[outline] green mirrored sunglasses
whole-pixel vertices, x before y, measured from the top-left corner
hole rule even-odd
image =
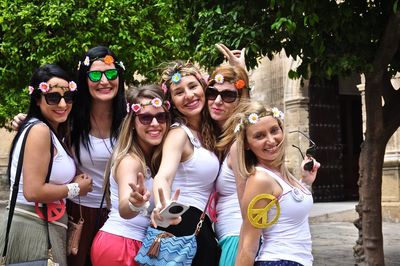
[[[101,80],[103,73],[107,79],[108,80],[115,80],[118,76],[118,70],[116,69],[107,69],[109,70],[102,71],[96,70],[92,71],[88,71],[87,74],[89,78],[92,82],[98,82]]]

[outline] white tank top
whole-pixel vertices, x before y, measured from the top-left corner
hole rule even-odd
[[[232,170],[227,163],[226,157],[221,168],[220,172],[216,181],[216,189],[218,193],[218,199],[216,208],[217,212],[217,220],[215,224],[215,230],[217,237],[219,241],[228,236],[239,236],[242,223],[242,218],[239,203],[238,201],[235,177]]]
[[[148,213],[146,216],[139,214],[135,217],[131,219],[125,219],[120,216],[119,211],[119,206],[118,185],[112,175],[110,175],[110,189],[111,209],[108,218],[103,226],[100,230],[116,235],[117,235],[131,239],[142,241],[145,235],[147,228],[150,224],[150,214],[154,207],[153,195],[152,190],[153,179],[151,176],[150,170],[148,168],[145,180],[145,185],[147,190],[151,192],[150,205],[148,209]]]
[[[56,149],[56,153],[53,158],[53,163],[49,181],[49,183],[60,185],[70,183],[75,176],[76,171],[75,164],[73,160],[68,154],[57,138],[52,131],[50,131],[53,142],[53,145]],[[11,191],[10,196],[11,198],[13,184],[14,184],[18,161],[21,149],[22,142],[26,132],[26,129],[24,129],[17,142],[12,155],[12,161],[10,174],[11,180]],[[27,201],[23,194],[23,170],[21,174],[18,193],[17,198],[17,203],[21,203],[30,205],[34,205],[36,203]],[[36,121],[39,119],[31,119],[30,122]],[[46,169],[48,167],[46,164]]]
[[[267,228],[262,230],[262,243],[256,261],[291,260],[307,266],[313,263],[311,235],[308,220],[308,216],[313,204],[313,199],[311,193],[304,188],[296,190],[304,196],[303,200],[299,201],[292,195],[294,188],[277,175],[271,171],[262,167],[256,167],[256,171],[263,171],[273,178],[279,183],[283,190],[279,200],[281,209],[281,213],[277,223]],[[275,217],[276,209],[272,208],[268,213],[269,220]]]
[[[89,147],[90,151],[90,156],[88,151],[83,144],[81,140],[80,145],[80,153],[81,165],[77,164],[80,171],[89,175],[93,180],[93,190],[86,195],[80,197],[80,204],[84,206],[92,208],[99,208],[103,194],[102,188],[103,186],[104,174],[107,163],[111,156],[113,149],[110,142],[110,138],[104,139],[97,138],[89,134],[90,143]],[[76,203],[79,204],[78,198],[72,200]],[[102,206],[105,207],[105,202]],[[115,143],[115,140],[112,142]]]
[[[191,158],[186,161],[179,164],[175,177],[172,184],[171,195],[173,195],[177,188],[180,188],[180,195],[178,201],[185,204],[195,207],[202,211],[203,211],[210,195],[214,187],[214,182],[217,176],[219,168],[219,161],[216,155],[212,152],[202,147],[199,141],[185,125],[179,125],[186,133],[194,147],[194,151]]]

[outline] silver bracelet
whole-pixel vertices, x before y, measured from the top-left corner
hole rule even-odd
[[[79,187],[78,183],[69,183],[68,185],[67,183],[68,193],[67,198],[71,199],[76,197],[78,196],[80,191],[80,187]]]
[[[137,212],[143,215],[147,215],[147,210],[150,205],[150,203],[148,201],[143,204],[142,206],[138,207],[134,206],[128,199],[128,205],[131,211],[132,210],[133,212]]]

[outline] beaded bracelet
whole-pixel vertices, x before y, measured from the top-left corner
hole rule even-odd
[[[71,199],[79,195],[80,189],[79,185],[77,184],[79,183],[69,183],[68,185],[67,183],[68,193],[67,198]]]

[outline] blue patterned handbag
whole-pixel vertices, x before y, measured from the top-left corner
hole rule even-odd
[[[140,265],[159,266],[190,266],[197,250],[197,243],[195,234],[187,236],[176,237],[170,233],[156,229],[152,227],[148,227],[147,232],[142,245],[135,259]]]

